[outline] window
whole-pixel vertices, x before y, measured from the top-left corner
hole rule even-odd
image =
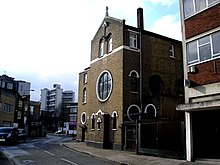
[[[5,82],[3,80],[1,86],[3,88],[5,88]]]
[[[131,32],[130,35],[130,47],[135,48],[137,48],[137,34]]]
[[[135,71],[131,71],[129,75],[130,79],[130,91],[134,92],[138,92],[138,81],[139,83],[138,79],[139,77],[137,72]]]
[[[84,111],[81,115],[81,123],[84,124],[86,123],[86,113]]]
[[[171,44],[169,50],[170,56],[171,58],[175,58],[175,50],[174,45]]]
[[[8,108],[7,104],[4,104],[4,112],[8,112]]]
[[[112,130],[116,130],[117,128],[117,119],[118,115],[116,111],[115,110],[112,114],[112,118],[113,122],[112,120],[113,125],[112,126]]]
[[[13,89],[13,84],[11,83],[7,83],[7,89]]]
[[[2,111],[2,103],[0,101],[0,111]]]
[[[220,55],[220,44],[219,46],[220,40],[220,32],[218,32],[212,35],[213,50],[213,54],[214,56],[219,55]]]
[[[97,129],[98,131],[101,130],[101,119],[99,117],[97,120]]]
[[[106,101],[110,96],[112,89],[112,77],[109,71],[103,71],[99,76],[98,80],[97,81],[96,92],[97,96],[100,101]]]
[[[91,129],[94,130],[95,128],[95,115],[93,114],[92,113],[91,120],[92,118],[91,123]]]
[[[70,122],[76,122],[77,120],[77,114],[70,114],[69,117]]]
[[[83,83],[86,84],[87,82],[87,77],[88,79],[87,75],[88,77],[87,73],[84,73],[83,78]]]
[[[4,104],[4,112],[11,113],[13,112],[13,105],[8,104]]]
[[[104,54],[104,40],[102,38],[99,45],[99,57],[102,57]]]
[[[87,93],[86,92],[86,88],[84,88],[83,93],[83,98],[82,102],[85,103],[86,103],[86,97]]]
[[[219,0],[183,0],[184,10],[184,14],[185,18],[186,18],[203,10],[219,2]]]
[[[112,38],[111,36],[108,40],[108,53],[112,52]]]
[[[197,40],[187,43],[186,48],[187,46],[187,56],[188,64],[194,64],[200,62],[201,62],[212,59],[220,55],[220,48],[219,44],[220,40],[220,32],[216,32],[212,34],[201,38]]]

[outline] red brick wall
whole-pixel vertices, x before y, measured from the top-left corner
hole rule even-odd
[[[220,26],[220,4],[219,4],[212,7],[207,10],[204,10],[203,12],[196,14],[196,15],[189,18],[184,21],[185,23],[185,29],[186,39],[197,35],[212,29],[217,27]]]
[[[220,82],[220,59],[216,59],[218,60],[215,60],[200,64],[196,65],[196,73],[188,73],[188,77],[193,83],[192,85],[196,86],[199,85],[203,85],[218,82]]]

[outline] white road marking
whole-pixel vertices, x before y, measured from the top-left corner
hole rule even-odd
[[[45,150],[43,150],[44,152],[53,156],[54,156],[54,154]]]
[[[75,165],[79,165],[75,163],[63,158],[60,159],[62,160],[69,163]]]

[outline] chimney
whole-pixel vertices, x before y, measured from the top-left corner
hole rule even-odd
[[[144,30],[144,26],[143,15],[143,9],[142,8],[138,8],[137,11],[137,28],[141,30]]]

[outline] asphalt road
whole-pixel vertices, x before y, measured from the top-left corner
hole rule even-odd
[[[8,159],[13,163],[17,165],[47,165],[51,164],[56,165],[97,165],[113,165],[113,163],[108,161],[97,158],[71,150],[66,148],[61,145],[63,142],[72,141],[72,139],[68,137],[64,136],[58,136],[48,135],[47,137],[43,138],[39,138],[31,140],[27,140],[27,142],[25,143],[20,143],[14,146],[0,146],[1,150]],[[5,165],[1,163],[1,158],[0,160],[0,164]],[[5,163],[7,163],[3,157]]]

